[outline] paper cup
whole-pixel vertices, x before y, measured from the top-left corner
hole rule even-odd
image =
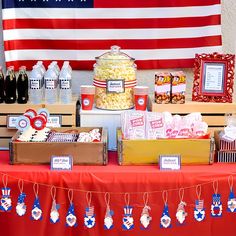
[[[135,87],[134,88],[134,95],[135,105],[135,109],[138,110],[145,111],[147,106],[148,92],[148,87],[146,86],[137,86]]]
[[[80,87],[81,93],[81,97],[82,109],[85,110],[92,110],[94,102],[95,88],[95,86],[89,85],[83,85]]]

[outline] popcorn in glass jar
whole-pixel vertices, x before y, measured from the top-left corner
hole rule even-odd
[[[129,109],[134,107],[134,102],[133,89],[136,84],[136,66],[133,59],[126,54],[120,51],[120,47],[116,46],[112,46],[111,51],[104,54],[96,58],[96,63],[94,66],[94,83],[93,83],[96,88],[95,93],[95,106],[98,108],[110,110],[118,110]]]

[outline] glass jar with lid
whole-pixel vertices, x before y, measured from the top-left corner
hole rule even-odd
[[[120,51],[120,47],[116,46],[112,46],[111,51],[107,52],[96,58],[96,63],[94,66],[94,86],[96,87],[95,94],[95,106],[98,108],[110,110],[118,110],[129,109],[134,107],[133,89],[136,84],[136,65],[134,62],[134,58],[129,57],[128,55]]]

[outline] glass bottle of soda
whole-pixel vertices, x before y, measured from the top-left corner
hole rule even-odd
[[[19,104],[23,104],[27,103],[28,99],[28,77],[26,73],[26,68],[25,66],[21,66],[20,68],[18,77],[17,82],[17,94],[18,96],[17,101]]]
[[[4,77],[2,69],[2,67],[0,67],[0,103],[3,103],[5,98],[5,94],[4,89],[5,91],[4,84]]]
[[[7,72],[5,80],[5,103],[12,104],[10,103],[15,103],[16,99],[16,77],[14,72],[14,68],[15,67],[11,66],[7,68]]]

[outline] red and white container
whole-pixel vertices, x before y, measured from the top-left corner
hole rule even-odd
[[[145,111],[147,107],[148,91],[148,87],[146,86],[138,86],[134,87],[134,93],[135,109],[138,110]]]
[[[92,110],[94,102],[95,90],[95,86],[89,85],[83,85],[80,87],[81,95],[81,100],[82,110]]]

